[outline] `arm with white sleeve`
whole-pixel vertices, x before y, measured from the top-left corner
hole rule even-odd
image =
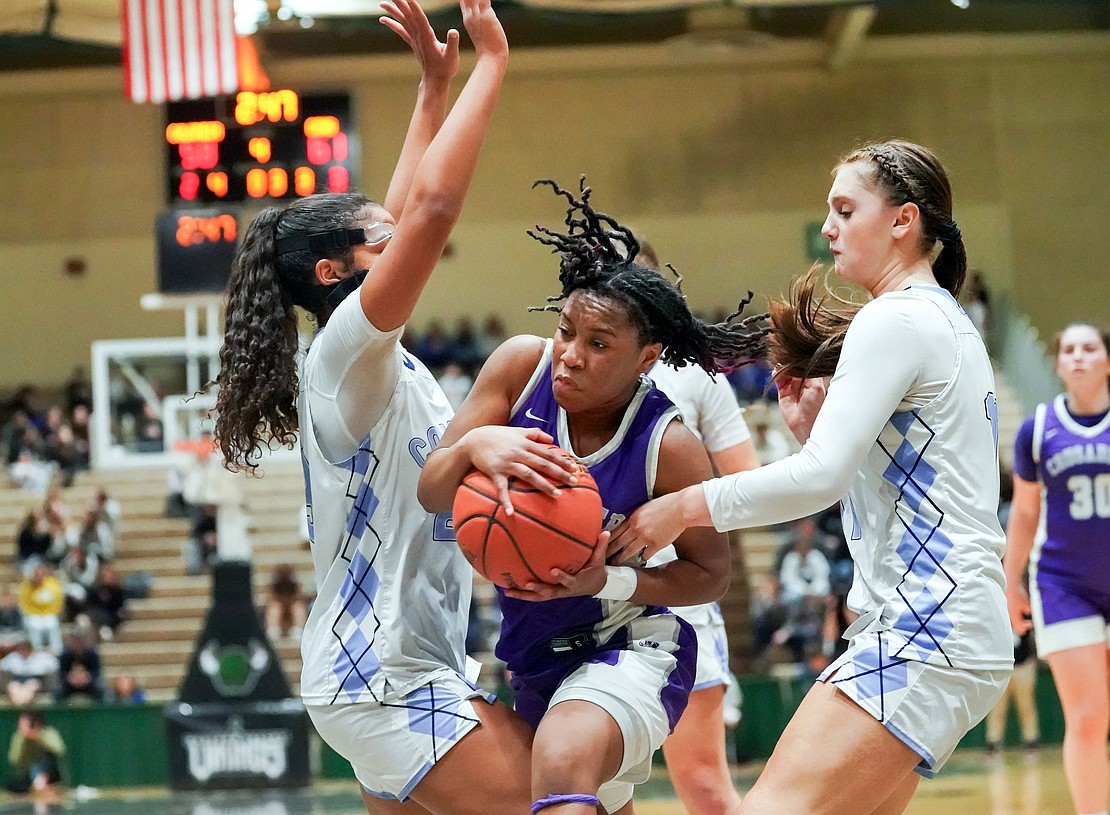
[[[720,531],[778,523],[815,513],[842,499],[884,426],[928,368],[930,382],[941,378],[940,370],[951,372],[952,360],[921,337],[922,325],[934,315],[901,298],[879,299],[862,308],[849,327],[840,360],[808,439],[800,452],[758,469],[719,477],[645,504],[614,533],[607,551],[612,562],[645,549],[647,558],[662,549],[687,526],[713,526]]]

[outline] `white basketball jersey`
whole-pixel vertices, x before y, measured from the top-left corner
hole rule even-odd
[[[947,386],[927,404],[895,412],[879,435],[842,504],[845,532],[856,567],[856,577],[848,598],[848,606],[863,615],[848,632],[883,630],[887,633],[891,657],[970,669],[1005,668],[1012,664],[1013,654],[1001,563],[1005,540],[997,518],[999,483],[997,456],[997,415],[993,371],[981,339],[970,320],[947,291],[932,287],[913,287],[905,291],[885,295],[867,308],[917,300],[916,312],[924,311],[922,299],[933,305],[951,325],[956,339],[955,369]],[[925,313],[922,318],[933,322],[939,317]]]
[[[472,570],[456,545],[449,514],[431,515],[423,510],[416,497],[418,479],[426,456],[435,446],[452,414],[446,398],[425,366],[402,349],[393,334],[385,336],[368,325],[372,353],[397,355],[397,383],[383,415],[347,461],[329,464],[317,441],[304,382],[299,400],[302,460],[304,465],[317,593],[302,640],[302,700],[313,705],[395,700],[442,673],[464,673],[464,642],[472,585]],[[316,359],[314,342],[304,366],[307,373]]]

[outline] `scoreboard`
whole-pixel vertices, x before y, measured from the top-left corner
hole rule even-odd
[[[317,192],[345,192],[353,186],[357,146],[350,132],[350,104],[348,94],[302,94],[284,89],[265,92],[241,92],[233,96],[167,103],[165,132],[168,200],[173,207],[252,202],[266,203],[308,195]]]

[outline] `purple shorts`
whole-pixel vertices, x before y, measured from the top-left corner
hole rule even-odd
[[[1030,588],[1033,621],[1038,653],[1042,657],[1057,651],[1109,642],[1107,624],[1110,619],[1110,586],[1096,588],[1059,575],[1037,570],[1031,575]]]

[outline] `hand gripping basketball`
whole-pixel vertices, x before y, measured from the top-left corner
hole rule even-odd
[[[514,477],[508,479],[514,513],[508,516],[499,500],[497,490],[490,478],[475,469],[465,477],[456,494],[453,507],[454,528],[459,547],[476,571],[503,588],[519,588],[529,583],[550,583],[552,568],[574,575],[590,559],[601,531],[603,509],[596,485],[588,470],[563,450],[558,451],[575,463],[576,484],[561,486],[555,496],[550,496]]]

